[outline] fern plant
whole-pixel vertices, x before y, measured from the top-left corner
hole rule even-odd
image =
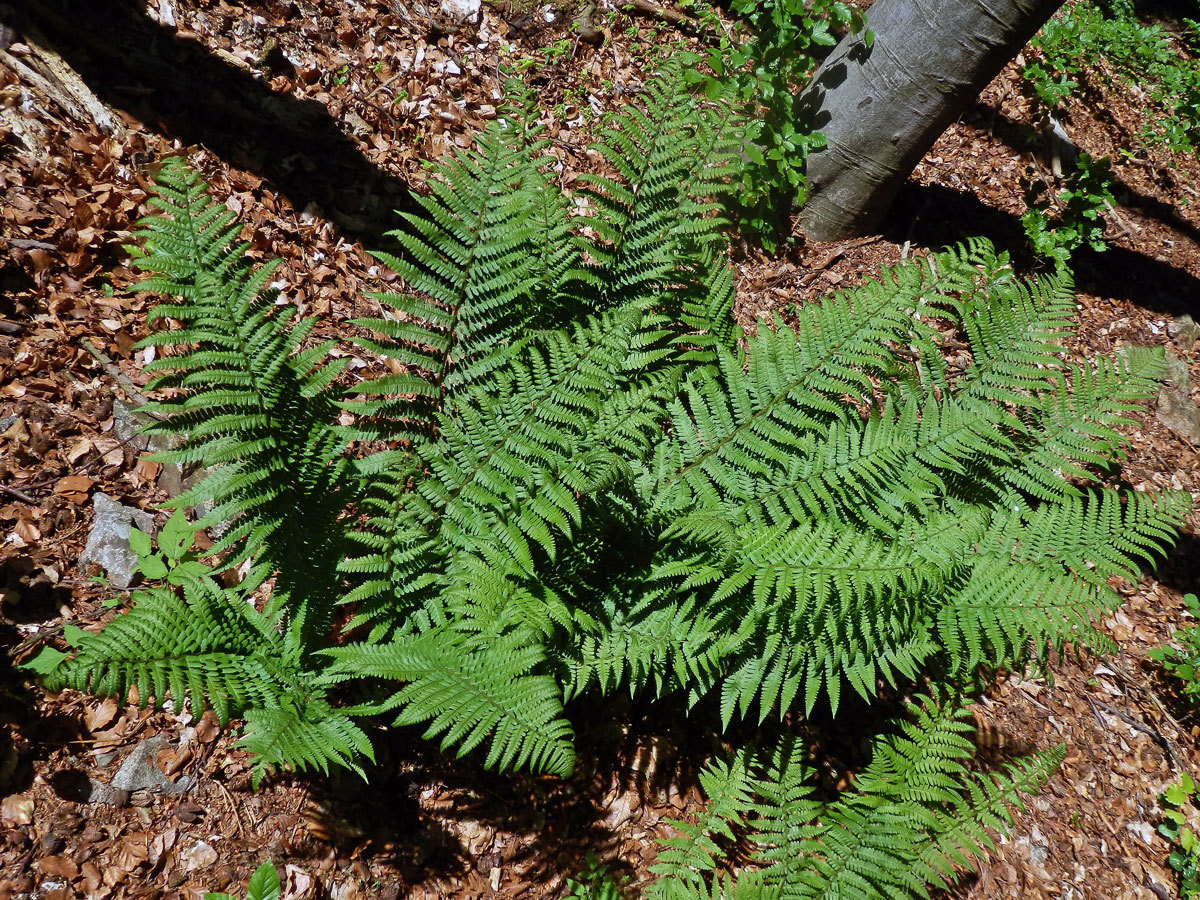
[[[363,720],[425,725],[427,737],[491,766],[570,774],[575,752],[566,703],[581,694],[717,700],[724,722],[838,704],[847,687],[869,700],[888,682],[901,690],[924,673],[962,684],[985,666],[1020,666],[1063,644],[1097,642],[1094,620],[1120,603],[1110,577],[1130,578],[1169,546],[1191,499],[1181,492],[1152,496],[1114,486],[1124,426],[1163,370],[1160,355],[1136,349],[1116,358],[1074,364],[1062,351],[1074,303],[1067,274],[1024,282],[985,241],[885,271],[879,279],[743,334],[732,322],[733,280],[722,250],[724,178],[742,138],[727,105],[685,97],[678,69],[667,68],[639,106],[614,116],[599,152],[613,170],[570,197],[558,185],[527,101],[491,124],[475,148],[433,168],[424,211],[395,234],[403,253],[381,258],[403,276],[411,292],[380,297],[386,316],[360,322],[359,349],[386,359],[390,375],[350,385],[328,342],[317,342],[244,259],[233,222],[185,166],[171,162],[161,172],[161,215],[142,223],[150,288],[181,298],[156,312],[181,324],[145,342],[171,351],[159,359],[162,430],[187,436],[173,458],[210,465],[211,475],[172,505],[214,504],[196,525],[228,528],[217,547],[222,568],[251,559],[250,578],[234,589],[196,572],[134,595],[130,605],[98,634],[71,633],[72,646],[38,661],[49,686],[212,705],[223,718],[242,716],[259,777],[273,767],[357,766],[372,755]],[[714,764],[705,782],[712,806],[663,850],[661,892],[668,896],[918,897],[986,848],[1020,791],[1032,789],[1056,763],[1051,751],[995,775],[970,773],[961,702],[943,688],[913,702],[898,734],[875,739],[875,759],[847,797],[818,803],[797,745]],[[748,834],[758,851],[741,876],[711,875],[731,841]],[[941,349],[949,334],[970,342],[970,364],[953,366]]]

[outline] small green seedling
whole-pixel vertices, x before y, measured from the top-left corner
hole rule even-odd
[[[1179,894],[1181,900],[1190,900],[1200,895],[1200,842],[1192,828],[1185,824],[1186,818],[1183,808],[1195,800],[1197,786],[1188,773],[1184,772],[1179,782],[1172,785],[1159,795],[1159,801],[1163,808],[1164,821],[1157,826],[1159,833],[1174,843],[1168,859],[1170,865],[1180,876]]]
[[[129,539],[131,549],[138,555],[137,571],[150,580],[164,580],[173,585],[180,585],[190,578],[202,575],[209,570],[199,559],[199,555],[193,548],[195,540],[195,530],[182,509],[176,509],[158,535],[158,552],[154,551],[151,537],[135,528],[131,528]]]
[[[604,865],[594,853],[589,851],[586,856],[585,868],[578,874],[578,879],[568,879],[567,884],[569,900],[623,900],[625,893],[623,889],[623,879],[619,878]]]
[[[1028,209],[1021,219],[1032,248],[1039,254],[1065,266],[1075,251],[1086,245],[1098,252],[1105,250],[1103,210],[1114,202],[1111,168],[1108,158],[1094,159],[1082,152],[1076,162],[1075,170],[1065,179],[1062,190],[1055,194],[1044,180],[1021,178]]]
[[[281,886],[277,871],[272,863],[269,861],[262,864],[251,878],[247,886],[245,900],[280,900]],[[231,894],[214,892],[206,892],[203,900],[240,900]]]

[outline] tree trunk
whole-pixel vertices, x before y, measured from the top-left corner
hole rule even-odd
[[[828,144],[810,154],[807,161],[809,195],[798,216],[807,235],[815,240],[836,240],[870,232],[876,228],[907,176],[940,135],[1030,39],[1064,0],[876,0],[867,13],[866,26],[874,38],[869,48],[863,33],[845,37],[818,70],[800,97],[815,129],[826,137]]]

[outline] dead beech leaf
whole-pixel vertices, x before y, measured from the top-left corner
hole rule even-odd
[[[94,733],[100,729],[104,728],[112,722],[118,711],[118,706],[114,698],[107,698],[95,707],[89,710],[84,721],[89,732]]]
[[[148,834],[144,832],[134,832],[120,841],[112,858],[114,863],[119,867],[130,872],[148,859]]]
[[[180,851],[179,858],[186,872],[190,872],[200,869],[204,869],[215,864],[219,859],[218,853],[207,842],[199,841],[193,847]]]
[[[0,433],[0,438],[16,441],[18,443],[27,441],[29,437],[29,433],[23,418],[18,418],[2,433]]]
[[[206,710],[195,727],[195,738],[199,743],[206,744],[211,742],[216,739],[220,731],[219,723],[216,714],[211,710]]]
[[[62,856],[46,856],[37,861],[37,865],[46,875],[71,881],[79,875],[78,867],[74,861],[68,857]]]
[[[15,794],[4,798],[0,803],[0,820],[11,827],[31,824],[34,807],[34,800],[22,794]]]
[[[82,438],[73,444],[68,450],[66,454],[66,458],[69,463],[74,464],[92,449],[93,445],[91,440],[87,438]]]
[[[76,504],[83,504],[87,499],[88,493],[94,484],[93,480],[85,476],[74,475],[65,477],[56,482],[55,493]]]
[[[34,543],[41,540],[41,532],[31,520],[22,517],[17,523],[14,529],[17,536],[28,544]]]
[[[175,817],[187,824],[194,824],[202,819],[206,811],[196,803],[189,801],[183,801],[174,811]]]
[[[84,892],[90,897],[97,893],[102,883],[102,874],[96,865],[90,861],[84,863],[81,867],[81,873],[83,877],[83,881],[81,887]]]

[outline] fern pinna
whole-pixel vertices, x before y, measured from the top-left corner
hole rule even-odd
[[[568,775],[576,757],[565,704],[582,693],[717,699],[724,721],[839,705],[847,688],[867,699],[929,673],[961,685],[982,666],[1019,667],[1062,645],[1096,640],[1095,619],[1120,603],[1110,577],[1130,578],[1170,546],[1191,501],[1182,493],[1147,494],[1114,486],[1124,424],[1163,371],[1159,354],[1137,348],[1090,363],[1065,359],[1074,291],[1065,273],[1026,282],[984,241],[887,270],[875,281],[767,322],[749,336],[732,324],[733,280],[722,250],[723,171],[739,160],[739,122],[726,104],[685,98],[678,71],[668,69],[636,107],[610,119],[599,153],[616,174],[591,177],[574,197],[561,190],[528,102],[493,122],[474,147],[432,167],[429,196],[395,236],[402,252],[380,258],[404,277],[411,293],[378,296],[386,315],[359,321],[358,350],[387,358],[391,374],[342,389],[342,364],[266,286],[270,269],[247,264],[231,218],[182,164],[170,160],[160,175],[160,216],[142,223],[148,288],[180,298],[153,313],[182,323],[143,342],[172,350],[155,362],[166,421],[154,428],[187,437],[170,458],[207,465],[211,474],[174,504],[213,504],[196,525],[227,528],[217,547],[223,567],[253,559],[250,579],[232,590],[207,577],[141,592],[99,635],[72,633],[72,648],[40,662],[49,686],[191,701],[246,720],[243,742],[267,768],[353,766],[372,752],[360,722],[384,716],[492,765]],[[970,772],[962,700],[938,688],[875,743],[874,761],[842,799],[818,801],[797,745],[714,763],[705,781],[713,805],[663,848],[656,891],[666,896],[919,897],[986,849],[1020,791],[1033,789],[1057,763],[1050,751],[988,776]],[[758,850],[739,878],[712,874],[729,840],[746,834]],[[966,367],[942,353],[948,339],[970,342]]]

